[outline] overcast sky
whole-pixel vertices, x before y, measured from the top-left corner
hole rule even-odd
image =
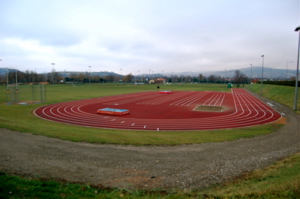
[[[262,59],[261,55],[265,55],[264,60],[265,67],[280,68],[285,69],[288,62],[294,62],[287,65],[289,69],[296,69],[298,42],[298,33],[293,30],[300,25],[299,14],[299,0],[0,0],[0,63],[0,67],[10,67],[25,71],[51,72],[53,65],[56,71],[110,71],[125,74],[139,74],[152,72],[157,73],[219,71],[236,69],[262,65]]]

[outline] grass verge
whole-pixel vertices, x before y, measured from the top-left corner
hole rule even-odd
[[[262,95],[273,100],[285,105],[291,108],[292,109],[294,108],[295,88],[293,87],[285,86],[271,85],[265,84],[267,85],[263,85]],[[248,89],[258,94],[260,94],[261,85],[259,84],[251,84],[253,85],[248,85],[247,88]],[[299,114],[300,114],[300,101],[299,94],[298,92],[297,109],[299,111],[295,111]]]
[[[102,187],[94,187],[87,184],[77,184],[52,180],[35,179],[26,177],[21,177],[0,173],[0,198],[125,198],[123,199],[132,198],[169,198],[167,199],[176,198],[300,198],[300,153],[297,154],[280,161],[262,170],[258,170],[235,181],[221,186],[208,188],[210,189],[200,191],[196,190],[188,192],[182,192],[180,191],[171,193],[163,191],[131,191],[115,189],[110,189]]]
[[[252,173],[243,175],[245,176],[232,182],[216,188],[212,188],[208,190],[201,192],[210,196],[224,198],[286,198],[300,198],[300,153],[297,154],[292,156],[278,162],[261,170],[257,170]]]

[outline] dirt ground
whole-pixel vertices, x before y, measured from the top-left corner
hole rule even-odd
[[[212,184],[225,182],[243,174],[266,166],[278,160],[295,153],[300,152],[300,115],[295,114],[291,109],[270,100],[256,96],[264,101],[272,104],[275,109],[284,115],[287,122],[285,126],[277,132],[262,136],[230,142],[198,144],[175,146],[145,146],[141,147],[101,144],[79,143],[23,133],[16,132],[5,129],[0,129],[0,171],[25,176],[41,177],[49,179],[59,179],[74,182],[88,183],[99,186],[133,189],[180,189],[185,190],[202,188]]]

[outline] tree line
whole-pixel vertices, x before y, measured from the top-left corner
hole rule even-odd
[[[223,77],[214,75],[210,75],[206,76],[200,73],[198,76],[182,75],[176,75],[166,76],[158,74],[149,76],[145,75],[133,76],[135,75],[129,74],[124,76],[118,75],[108,75],[104,76],[96,75],[92,75],[87,72],[82,72],[80,73],[76,72],[65,74],[65,73],[53,71],[49,73],[39,74],[34,71],[27,70],[24,72],[10,69],[7,74],[0,75],[0,80],[1,84],[6,84],[7,81],[10,84],[17,82],[26,84],[43,82],[56,83],[54,84],[61,83],[71,82],[82,83],[105,83],[118,82],[133,83],[137,82],[142,83],[148,83],[152,79],[163,78],[169,83],[229,83],[242,84],[249,83],[250,79],[246,75],[242,73],[238,70],[236,70],[233,77]]]

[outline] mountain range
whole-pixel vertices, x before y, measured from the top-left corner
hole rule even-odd
[[[179,76],[199,76],[199,74],[201,74],[205,76],[216,75],[214,76],[229,77],[233,77],[236,70],[222,70],[224,71],[192,72],[171,73],[157,74],[142,74],[139,76],[148,76],[155,77],[170,76],[174,75]],[[280,69],[264,67],[263,70],[263,77],[269,79],[289,79],[296,76],[296,70],[292,70]],[[237,69],[238,70],[245,75],[250,78],[261,78],[262,76],[262,67],[252,67],[247,68]],[[111,75],[116,76],[124,76],[117,73],[104,71],[100,71],[102,72],[90,72],[91,76],[95,76],[97,75],[102,77]],[[71,75],[69,74],[76,73],[85,73],[87,72],[69,71],[56,71],[62,75],[63,77],[67,77]],[[0,75],[5,75],[9,69],[5,68],[0,68]]]

